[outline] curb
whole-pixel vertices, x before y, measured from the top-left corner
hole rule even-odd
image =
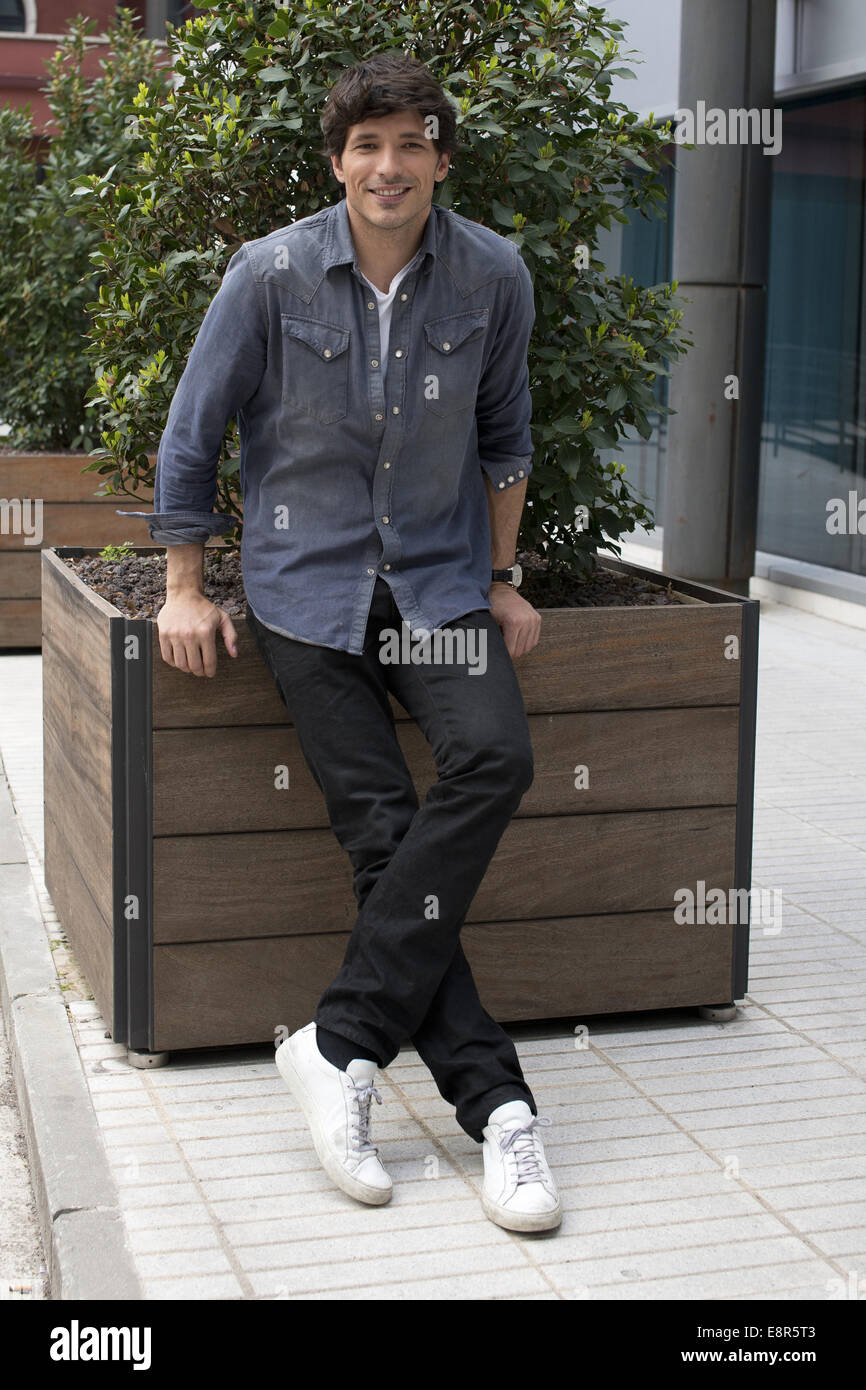
[[[122,1210],[52,957],[7,780],[0,771],[0,999],[6,1021],[12,1065],[53,1300],[142,1300],[144,1296],[127,1242]]]

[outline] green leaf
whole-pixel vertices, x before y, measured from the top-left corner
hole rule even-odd
[[[514,209],[506,207],[495,198],[491,198],[491,208],[495,220],[499,225],[506,226],[513,229],[514,225]]]

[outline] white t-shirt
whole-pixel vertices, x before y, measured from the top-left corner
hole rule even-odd
[[[380,329],[380,362],[384,383],[387,372],[391,314],[394,299],[401,282],[413,264],[414,258],[396,274],[391,281],[388,292],[382,292],[368,280],[366,276],[361,276],[373,292],[376,298],[378,309]]]

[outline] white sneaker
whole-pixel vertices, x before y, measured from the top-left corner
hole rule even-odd
[[[350,1061],[345,1072],[341,1071],[324,1058],[317,1047],[315,1020],[293,1034],[280,1045],[275,1054],[277,1068],[305,1114],[319,1159],[328,1175],[336,1185],[353,1198],[369,1204],[384,1204],[391,1198],[393,1184],[378,1157],[378,1150],[369,1139],[370,1104],[373,1097],[381,1105],[381,1096],[371,1083],[378,1063],[360,1058]]]
[[[487,1126],[482,1130],[484,1171],[482,1206],[489,1219],[508,1230],[533,1231],[553,1229],[562,1222],[562,1209],[556,1185],[547,1164],[541,1139],[535,1126],[552,1123],[550,1119],[535,1117],[526,1101],[514,1100],[497,1107],[490,1115]]]

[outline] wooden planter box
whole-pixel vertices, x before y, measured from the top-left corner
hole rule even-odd
[[[235,619],[240,655],[232,660],[219,640],[217,676],[197,679],[164,664],[153,619],[128,619],[83,584],[59,557],[94,552],[62,547],[42,551],[45,816],[45,879],[61,922],[115,1040],[151,1052],[273,1041],[276,1027],[305,1025],[340,965],[356,914],[349,861],[331,831],[323,798],[306,767],[289,717],[243,618]],[[677,925],[674,892],[683,887],[750,888],[759,603],[699,584],[675,580],[682,606],[544,610],[540,643],[516,665],[532,731],[536,776],[496,853],[461,932],[486,1009],[502,1022],[732,1002],[747,986],[748,925]],[[437,775],[426,739],[392,698],[401,743],[421,797]],[[606,567],[658,581],[655,572],[607,559]],[[290,791],[274,788],[276,766],[288,765]],[[575,789],[575,767],[589,766],[589,789]],[[724,655],[732,636],[739,640],[739,659]]]
[[[41,646],[40,588],[41,580],[40,548],[55,545],[94,546],[98,552],[105,544],[119,544],[126,540],[146,546],[150,543],[147,523],[141,518],[116,516],[115,507],[135,509],[137,503],[127,493],[101,498],[93,494],[105,485],[107,475],[81,471],[91,460],[86,452],[75,454],[0,454],[0,507],[5,505],[11,518],[14,503],[24,503],[31,517],[30,502],[42,501],[42,534],[36,544],[21,533],[16,519],[0,526],[0,648]],[[152,510],[151,494],[142,493],[143,510]]]

